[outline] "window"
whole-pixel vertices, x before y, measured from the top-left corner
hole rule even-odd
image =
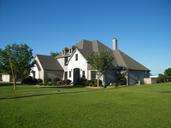
[[[32,71],[33,77],[34,79],[35,77],[35,71]]]
[[[75,59],[77,62],[78,58],[78,54],[75,55]]]
[[[68,50],[71,52],[69,53],[72,53],[72,49]]]
[[[96,71],[91,71],[91,80],[95,80],[96,78]]]
[[[66,67],[68,61],[68,57],[65,57],[64,63]]]
[[[67,72],[65,72],[64,80],[65,79],[66,81],[67,77]]]
[[[69,77],[71,77],[71,71],[69,71]]]
[[[85,77],[85,71],[82,71],[82,77]]]

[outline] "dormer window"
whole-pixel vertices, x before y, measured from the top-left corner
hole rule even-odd
[[[78,58],[78,54],[75,55],[75,59],[77,62]]]
[[[72,49],[70,49],[69,52],[72,53]]]
[[[69,51],[69,49],[67,47],[63,49],[63,55],[66,55]]]
[[[65,57],[64,62],[65,66],[66,66],[68,61],[68,57]]]

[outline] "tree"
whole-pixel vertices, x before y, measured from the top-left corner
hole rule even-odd
[[[171,76],[171,68],[169,68],[165,70],[164,73],[165,76]]]
[[[164,73],[164,74],[166,78],[166,82],[171,82],[171,68],[169,68],[165,70]]]
[[[161,74],[159,74],[159,77],[157,79],[157,83],[161,83],[166,82],[166,78],[165,75]]]
[[[171,68],[169,68],[165,70],[164,73],[165,74],[159,74],[159,76],[157,80],[158,83],[167,82],[171,82]]]
[[[52,57],[56,57],[60,54],[57,52],[56,52],[51,51],[50,54]]]
[[[97,78],[97,85],[99,88],[99,80],[102,75],[104,75],[105,71],[106,71],[113,67],[112,64],[113,57],[108,53],[110,52],[93,52],[88,58],[88,62],[92,67],[93,68],[98,71],[96,72]]]
[[[32,50],[28,45],[24,44],[10,44],[12,45],[7,45],[4,49],[0,49],[0,68],[1,72],[9,73],[12,76],[14,88],[15,91],[16,83],[16,79],[22,79],[28,76],[30,72],[31,68],[33,65],[32,61],[33,57],[32,54]]]

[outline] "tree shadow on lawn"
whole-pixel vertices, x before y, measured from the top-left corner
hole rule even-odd
[[[167,91],[160,91],[160,93],[171,93],[171,90]]]
[[[64,86],[39,86],[39,88],[56,88],[67,89],[80,88],[84,88],[85,86],[78,85],[74,86],[69,86],[71,85],[67,86],[68,85]]]
[[[35,94],[25,95],[19,96],[5,97],[0,97],[0,100],[13,99],[17,99],[31,97],[46,96],[53,95],[57,95],[70,94],[68,95],[72,94],[70,95],[74,94],[78,94],[84,92],[88,92],[99,91],[99,89],[95,89],[93,90],[88,90],[80,91],[66,92],[60,92],[60,90],[57,91],[59,92],[47,93]]]

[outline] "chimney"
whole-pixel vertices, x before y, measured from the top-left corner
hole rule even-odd
[[[114,38],[112,40],[112,50],[117,50],[118,48],[117,40],[118,39]]]

